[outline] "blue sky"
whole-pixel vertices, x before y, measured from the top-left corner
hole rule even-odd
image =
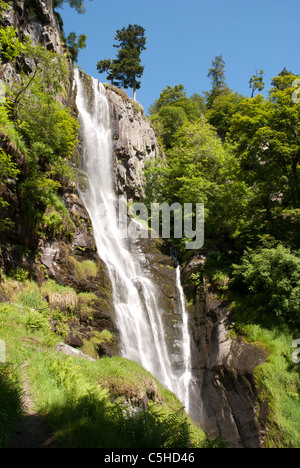
[[[256,70],[264,69],[266,88],[270,88],[270,80],[285,67],[296,74],[300,74],[299,53],[300,47],[300,0],[132,0],[115,0],[110,2],[99,0],[85,1],[87,11],[85,15],[79,15],[73,10],[66,6],[58,11],[62,14],[66,36],[71,32],[88,35],[87,48],[80,52],[78,64],[89,74],[104,82],[107,75],[98,73],[96,67],[97,62],[105,58],[115,58],[117,49],[113,47],[116,30],[135,23],[142,26],[146,29],[147,50],[142,52],[141,59],[145,69],[142,79],[142,87],[137,93],[137,98],[146,111],[167,85],[184,84],[188,97],[195,92],[200,93],[210,90],[210,80],[206,77],[213,58],[222,54],[226,64],[226,79],[230,88],[249,97],[249,80]],[[132,90],[128,90],[128,94],[132,98]]]

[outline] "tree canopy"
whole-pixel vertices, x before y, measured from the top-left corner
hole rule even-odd
[[[225,62],[223,59],[223,55],[218,55],[220,56],[216,56],[214,60],[212,60],[212,66],[209,70],[207,76],[211,79],[212,89],[208,92],[205,93],[207,98],[207,106],[209,109],[212,105],[215,98],[221,94],[227,91],[228,89],[225,76]]]
[[[141,81],[138,80],[143,76],[144,66],[142,66],[140,56],[142,51],[146,49],[146,44],[145,29],[138,25],[133,25],[129,24],[127,28],[123,28],[116,31],[115,39],[118,43],[113,46],[119,49],[115,59],[105,59],[98,62],[97,67],[99,73],[107,73],[107,79],[111,81],[112,84],[126,89],[131,88],[133,89],[133,99],[136,100],[136,90],[141,88]]]
[[[65,2],[67,2],[71,8],[73,8],[80,14],[84,14],[86,11],[84,3],[85,0],[53,0],[53,7],[56,8],[62,7]],[[91,1],[93,0],[89,0]]]

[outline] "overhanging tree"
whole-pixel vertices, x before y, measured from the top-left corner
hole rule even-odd
[[[122,87],[126,89],[131,88],[133,89],[133,99],[136,100],[136,90],[141,88],[141,81],[139,81],[144,71],[144,67],[141,63],[140,55],[142,51],[146,49],[145,29],[138,25],[128,25],[128,27],[117,30],[115,38],[118,43],[113,46],[119,49],[117,55],[117,56],[114,60],[106,59],[98,62],[97,67],[99,73],[107,73],[107,79],[117,86]]]
[[[70,7],[75,9],[79,14],[84,14],[86,11],[84,4],[84,0],[53,0],[53,7],[56,8],[62,7],[62,5],[66,2],[68,3]]]

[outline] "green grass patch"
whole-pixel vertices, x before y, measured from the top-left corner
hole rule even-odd
[[[82,262],[77,261],[74,257],[69,257],[69,260],[73,267],[75,272],[76,278],[79,280],[81,280],[89,278],[94,278],[97,276],[98,272],[98,268],[96,264],[91,260],[82,261]]]
[[[235,306],[235,318],[239,333],[242,333],[249,342],[263,347],[268,350],[268,357],[266,362],[256,368],[255,375],[259,388],[261,389],[259,399],[268,402],[270,411],[269,420],[269,431],[266,443],[266,448],[300,448],[300,365],[292,362],[292,354],[294,350],[292,344],[296,337],[292,333],[288,328],[277,325],[271,325],[264,315],[261,318],[261,323],[258,323],[258,318],[256,312],[251,308],[252,304],[247,301],[240,300]]]
[[[56,446],[68,448],[165,448],[181,448],[207,446],[208,440],[204,433],[194,426],[183,410],[181,404],[173,394],[165,389],[146,371],[134,362],[119,357],[99,359],[95,362],[63,355],[54,350],[60,339],[49,327],[49,321],[52,316],[48,307],[40,311],[34,309],[48,304],[44,298],[45,292],[56,292],[64,295],[66,290],[48,281],[40,290],[35,283],[27,281],[23,283],[12,280],[6,280],[6,290],[10,292],[16,303],[0,303],[0,339],[5,342],[7,365],[0,367],[0,446],[5,447],[22,416],[21,383],[26,380],[37,412],[45,419],[56,439]],[[100,337],[104,340],[111,339],[109,331],[104,331]],[[96,298],[90,296],[81,295],[80,300],[91,301]]]

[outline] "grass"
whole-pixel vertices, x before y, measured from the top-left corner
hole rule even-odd
[[[259,401],[268,401],[270,410],[269,421],[269,432],[265,444],[267,448],[300,448],[300,365],[293,363],[292,358],[293,349],[292,344],[295,338],[294,333],[280,322],[271,322],[263,315],[260,320],[251,303],[237,297],[233,307],[238,332],[243,334],[247,341],[267,349],[268,355],[267,361],[255,369],[255,375],[260,391]]]
[[[207,446],[210,442],[203,432],[194,425],[184,412],[180,403],[174,395],[165,389],[147,372],[134,362],[119,357],[98,359],[96,363],[59,354],[55,347],[61,339],[52,330],[49,324],[51,313],[44,296],[53,292],[63,295],[72,292],[48,281],[40,288],[33,282],[27,280],[23,282],[5,279],[4,290],[10,302],[0,303],[0,337],[6,344],[6,364],[0,364],[0,447],[5,447],[22,416],[22,383],[26,379],[38,414],[44,418],[55,437],[57,447],[76,448],[101,448],[160,447],[173,448]],[[83,302],[93,300],[95,297],[80,295]],[[111,338],[107,331],[102,336],[103,341]]]
[[[261,343],[268,348],[270,353],[267,361],[256,369],[255,375],[261,389],[260,400],[269,400],[270,410],[270,429],[266,444],[268,448],[282,448],[287,447],[300,448],[300,371],[299,364],[294,364],[291,359],[293,350],[292,346],[293,338],[289,332],[285,332],[274,329],[268,330],[257,325],[247,325],[245,328],[246,336],[250,342]]]
[[[73,266],[76,277],[78,281],[88,278],[94,278],[97,276],[98,272],[98,268],[96,264],[91,260],[82,261],[82,262],[77,261],[74,257],[69,257],[69,260],[72,265]]]
[[[78,298],[76,293],[74,289],[70,287],[63,286],[59,284],[52,280],[48,280],[43,286],[41,291],[43,295],[47,300],[50,306],[65,310],[76,307],[78,303]]]
[[[49,279],[40,287],[24,275],[20,275],[15,278],[4,278],[2,291],[9,301],[0,305],[0,339],[5,341],[7,364],[0,364],[0,447],[5,446],[22,414],[20,367],[26,362],[26,375],[39,412],[46,419],[57,439],[58,447],[122,447],[141,446],[149,441],[154,445],[158,443],[165,447],[172,443],[166,436],[168,424],[174,429],[177,423],[182,443],[205,447],[217,446],[204,435],[181,410],[181,404],[175,396],[163,387],[147,372],[135,363],[119,357],[98,359],[95,363],[59,355],[54,348],[61,341],[61,337],[53,332],[49,324],[50,320],[60,318],[65,328],[72,315],[63,311],[69,298],[80,307],[87,307],[98,298],[92,293],[81,293],[77,295],[72,288],[66,288]],[[242,334],[248,342],[261,346],[268,350],[268,360],[254,371],[260,391],[259,402],[268,401],[270,409],[268,436],[266,440],[266,447],[300,447],[300,365],[292,363],[292,342],[298,337],[280,323],[267,326],[266,317],[262,317],[260,322],[251,302],[245,303],[242,298],[234,298],[235,332]],[[109,342],[111,334],[107,329],[96,335],[97,342]]]

